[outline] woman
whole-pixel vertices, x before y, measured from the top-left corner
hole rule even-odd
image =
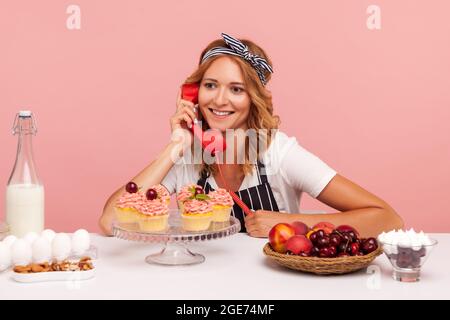
[[[336,225],[345,224],[353,226],[364,236],[374,236],[383,231],[403,227],[403,221],[387,203],[336,172],[321,160],[300,146],[294,138],[290,138],[278,130],[279,119],[273,113],[271,93],[265,88],[273,72],[269,58],[261,48],[249,40],[239,40],[222,33],[223,39],[213,41],[202,51],[198,68],[185,83],[199,83],[198,106],[178,95],[176,112],[171,119],[172,139],[155,160],[131,180],[144,187],[162,183],[172,195],[186,185],[194,182],[202,186],[206,192],[227,186],[236,192],[253,212],[246,216],[235,203],[232,213],[241,220],[242,230],[254,237],[267,237],[270,229],[277,223],[299,221],[311,226],[321,221],[326,221]],[[207,161],[208,157],[200,157],[200,164],[192,163],[193,140],[189,128],[199,120],[204,129],[219,130],[227,139],[226,157],[221,158],[220,164]],[[303,191],[340,212],[325,214],[301,214],[299,208],[299,201]],[[113,208],[115,201],[126,190],[124,185],[108,199],[99,223],[105,234],[111,234],[111,224],[114,215]],[[183,161],[174,164],[174,155],[182,156]],[[252,139],[248,132],[257,132],[257,138]]]

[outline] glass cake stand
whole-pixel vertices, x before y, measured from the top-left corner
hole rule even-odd
[[[198,253],[194,253],[189,250],[188,245],[191,242],[205,241],[223,238],[233,235],[239,232],[241,228],[239,220],[234,217],[230,217],[230,220],[226,222],[213,222],[207,230],[199,232],[190,232],[183,229],[180,215],[178,210],[174,209],[169,211],[169,226],[167,230],[159,232],[145,232],[140,229],[138,223],[125,224],[114,221],[112,230],[115,237],[126,240],[150,243],[164,243],[165,247],[160,252],[152,254],[146,257],[145,261],[150,264],[173,265],[188,265],[201,263],[205,261],[205,257]]]

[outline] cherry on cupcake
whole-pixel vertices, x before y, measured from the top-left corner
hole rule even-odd
[[[150,189],[147,190],[146,194],[146,198],[149,200],[153,200],[157,199],[157,193],[155,189],[150,188]]]
[[[199,194],[204,194],[204,191],[202,187],[201,186],[197,186],[196,188],[195,186],[194,195],[195,196]]]
[[[126,185],[126,191],[129,193],[137,193],[138,191],[138,187],[136,183],[132,182],[128,182]]]

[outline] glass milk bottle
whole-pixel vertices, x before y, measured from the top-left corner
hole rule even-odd
[[[8,182],[6,193],[6,221],[9,226],[10,233],[18,237],[22,237],[27,233],[33,231],[39,233],[44,229],[44,188],[37,175],[33,157],[32,144],[32,138],[37,131],[33,115],[30,111],[20,111],[16,116],[13,128],[13,134],[18,136],[18,146],[15,164]]]

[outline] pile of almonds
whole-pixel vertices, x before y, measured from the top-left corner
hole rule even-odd
[[[15,266],[13,270],[17,273],[37,273],[46,272],[69,271],[84,271],[91,270],[94,268],[90,257],[83,257],[77,262],[65,260],[61,262],[52,262],[51,264],[47,262],[40,264],[33,263],[25,266]]]

